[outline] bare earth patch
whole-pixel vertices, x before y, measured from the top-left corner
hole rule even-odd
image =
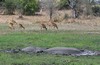
[[[42,22],[46,22],[44,23],[48,22],[49,19],[48,16],[43,15],[41,16],[22,16],[25,18],[21,19],[18,19],[18,15],[0,15],[0,25],[2,28],[2,24],[6,26],[7,27],[8,26],[6,21],[13,18],[15,20],[16,20],[17,23],[20,23],[24,25],[27,31],[28,30],[40,30],[40,23]],[[85,19],[75,19],[75,22],[71,23],[67,23],[68,21],[69,20],[60,21],[62,22],[57,22],[57,23],[59,30],[90,30],[88,31],[93,30],[100,30],[100,17],[95,17],[97,18]],[[47,26],[48,29],[51,30],[57,30],[51,27]]]

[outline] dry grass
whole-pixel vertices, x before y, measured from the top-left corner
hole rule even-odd
[[[67,11],[63,10],[65,11],[58,11],[59,14],[58,19],[59,17],[59,22],[56,22],[57,26],[58,24],[59,30],[100,30],[100,17],[93,17],[91,18],[92,17],[88,18],[76,19],[72,20],[74,19],[70,20],[72,19],[67,19],[62,21],[63,18],[65,13],[69,15],[67,16],[71,16],[71,12],[69,10]],[[40,23],[42,22],[43,23],[47,23],[49,21],[49,17],[44,13],[40,16],[41,15],[31,16],[22,16],[25,18],[21,19],[18,19],[19,16],[17,15],[0,15],[0,27],[1,25],[1,28],[3,23],[5,27],[6,25],[6,29],[4,30],[6,30],[8,26],[7,25],[6,21],[9,19],[13,19],[12,18],[19,24],[21,24],[25,26],[26,30],[40,30]],[[47,27],[48,29],[48,26]]]

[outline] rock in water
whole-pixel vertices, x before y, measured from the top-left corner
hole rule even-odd
[[[47,53],[52,54],[58,54],[65,55],[78,54],[82,52],[78,49],[74,48],[59,47],[53,47],[55,48],[50,48],[44,51]]]
[[[34,47],[30,46],[31,47],[27,47],[20,50],[23,52],[30,53],[41,53],[46,49],[38,47]]]

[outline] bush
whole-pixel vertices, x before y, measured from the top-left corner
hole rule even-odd
[[[64,9],[69,8],[68,1],[66,0],[60,0],[59,7],[59,9]]]
[[[22,10],[23,8],[23,14],[28,15],[32,15],[37,11],[39,7],[38,6],[38,1],[34,0],[21,0]]]
[[[12,12],[14,12],[16,7],[15,2],[15,0],[5,0],[5,1],[4,5],[6,9],[5,14],[15,14]]]
[[[100,16],[100,6],[94,6],[92,7],[93,13],[95,16]]]
[[[20,9],[22,11],[19,11],[23,14],[28,15],[32,15],[37,11],[39,7],[38,6],[38,1],[36,0],[5,0],[5,4],[6,12],[4,13],[9,14],[14,14],[13,11],[14,13],[15,9]]]

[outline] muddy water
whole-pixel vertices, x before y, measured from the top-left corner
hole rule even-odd
[[[100,55],[100,52],[98,51],[85,50],[84,51],[78,54],[73,54],[71,55],[82,56],[89,56]]]
[[[91,51],[91,50],[80,50],[81,52],[76,54],[76,53],[68,54],[72,56],[100,56],[100,51]],[[25,53],[23,51],[21,51],[21,49],[6,49],[6,50],[2,50],[0,49],[0,54],[1,52],[4,52],[4,53],[20,53],[21,52],[21,53]],[[62,51],[58,51],[61,52],[60,54],[59,53],[57,55],[67,55],[67,54],[64,54],[66,52],[66,50],[64,50],[65,52],[62,52]],[[45,53],[45,50],[42,50],[43,52],[40,52],[40,53]],[[31,50],[32,52],[28,52],[34,54],[34,53],[32,53],[33,52],[32,49]],[[39,50],[35,48],[34,51],[36,50]],[[56,52],[55,50],[54,52]],[[37,52],[37,53],[39,53]],[[40,49],[40,48],[39,48]],[[67,48],[68,49],[68,48]],[[47,49],[48,50],[48,49]],[[78,49],[79,50],[79,49]],[[68,51],[68,50],[67,51]],[[47,53],[46,54],[47,54]],[[61,54],[62,53],[62,54]]]

